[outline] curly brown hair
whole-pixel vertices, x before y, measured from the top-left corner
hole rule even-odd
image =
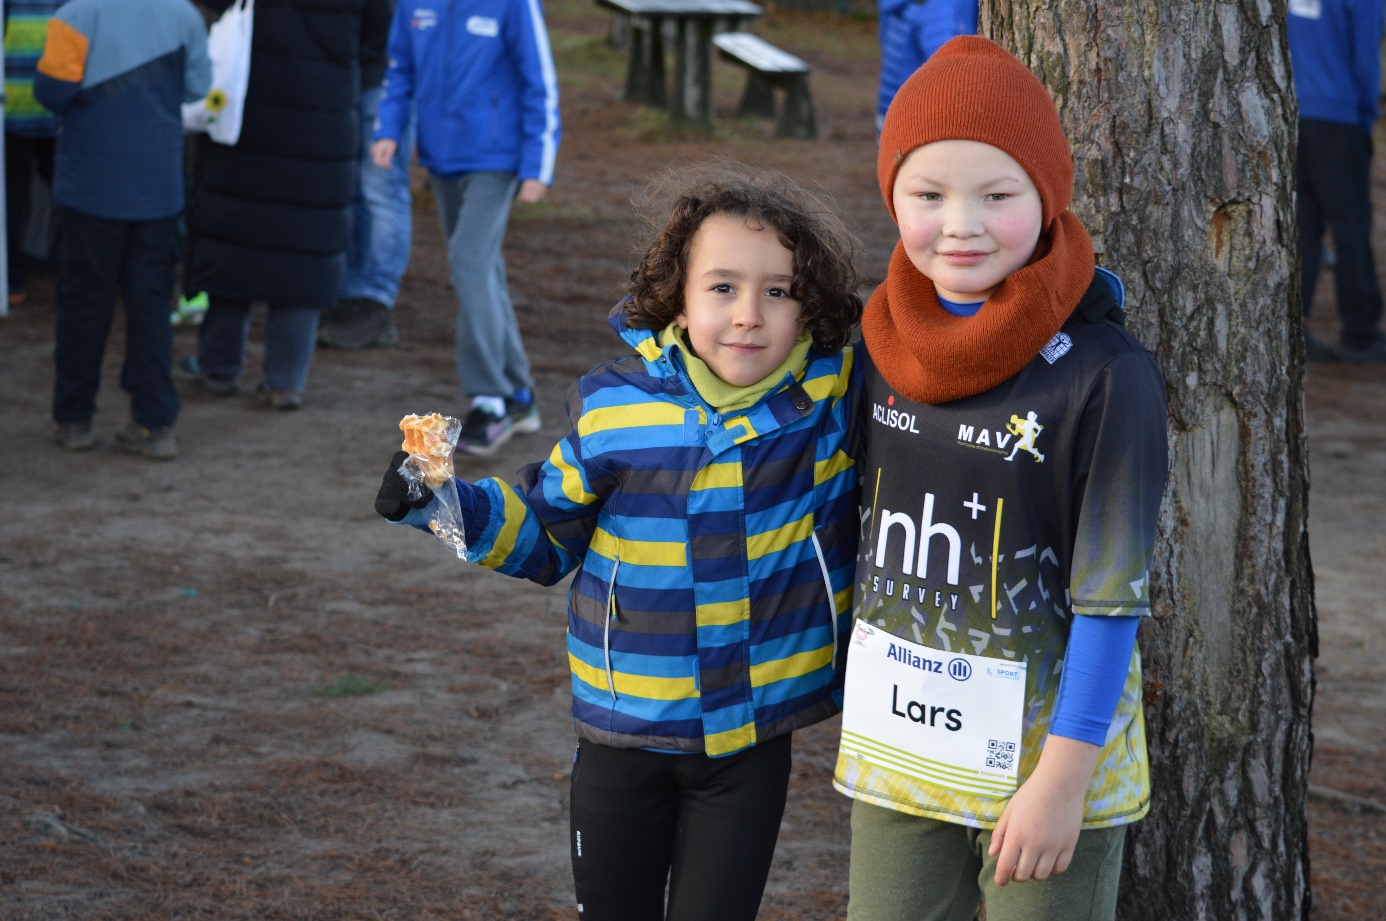
[[[849,343],[863,310],[855,264],[860,244],[821,198],[778,171],[752,168],[725,160],[691,166],[677,166],[654,178],[637,204],[646,215],[650,240],[636,269],[631,273],[623,315],[629,328],[664,329],[683,311],[688,258],[695,233],[706,219],[719,213],[743,218],[749,223],[775,229],[779,240],[793,254],[793,277],[789,294],[802,304],[802,317],[818,351],[834,353]]]

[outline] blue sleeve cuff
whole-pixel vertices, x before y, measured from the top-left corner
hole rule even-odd
[[[483,490],[460,478],[454,478],[453,482],[462,519],[464,534],[469,545],[479,538],[489,519],[491,505],[489,498]],[[436,493],[424,508],[411,508],[404,517],[390,523],[410,526],[431,534],[428,524],[438,518],[441,501]]]
[[[1140,617],[1075,615],[1068,642],[1058,696],[1050,733],[1100,746],[1104,744],[1130,668]]]

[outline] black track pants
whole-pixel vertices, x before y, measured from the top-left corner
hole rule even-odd
[[[784,809],[791,763],[790,736],[785,735],[726,758],[709,758],[700,754],[670,754],[579,742],[572,776],[571,845],[576,891],[582,921],[754,921],[771,863]],[[668,906],[665,914],[665,881],[668,885]]]

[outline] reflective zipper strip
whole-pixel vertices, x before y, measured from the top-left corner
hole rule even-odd
[[[611,663],[610,640],[610,626],[616,615],[614,603],[614,587],[617,573],[619,569],[620,561],[618,557],[615,561],[611,578],[608,588],[608,615],[604,627],[603,647],[606,672],[610,695],[613,702],[618,699],[614,688],[614,674]]]
[[[832,587],[825,558],[815,531],[810,534],[812,542],[820,567],[827,593],[830,612],[830,630],[832,641],[832,662],[835,671],[838,645],[838,635],[836,627],[836,615],[835,594]]]

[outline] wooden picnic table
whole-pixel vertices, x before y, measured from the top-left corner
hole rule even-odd
[[[630,26],[628,40],[629,52],[625,96],[628,100],[668,109],[674,121],[711,128],[711,38],[718,31],[742,31],[745,25],[765,12],[762,7],[747,0],[594,0],[598,5],[626,16]],[[664,25],[665,21],[673,22],[675,45],[674,75],[672,93],[667,95],[664,71]]]

